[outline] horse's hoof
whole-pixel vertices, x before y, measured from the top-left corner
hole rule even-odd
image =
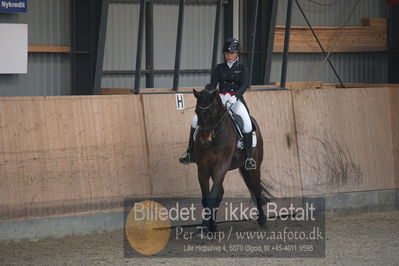
[[[257,222],[260,227],[265,228],[267,227],[267,223],[266,222],[267,220],[265,215],[258,217]]]

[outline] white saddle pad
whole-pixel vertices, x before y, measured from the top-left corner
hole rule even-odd
[[[256,147],[257,143],[257,141],[256,132],[252,132],[252,147]],[[243,146],[243,142],[239,140],[237,142],[237,148],[241,149],[245,148]]]

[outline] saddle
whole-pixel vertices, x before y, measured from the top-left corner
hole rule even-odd
[[[238,115],[231,112],[229,112],[229,115],[234,124],[234,128],[237,138],[237,148],[240,149],[244,149],[243,140],[243,130],[244,126],[243,119]],[[254,124],[254,119],[251,115],[252,131],[252,148],[256,147],[257,143],[256,133],[257,129],[255,122]],[[197,127],[193,135],[193,137],[194,141],[195,141],[199,128],[200,127]]]
[[[234,123],[234,127],[237,137],[237,147],[238,149],[242,149],[244,148],[243,143],[243,130],[244,126],[243,119],[238,115],[230,112],[230,116],[232,120]],[[256,133],[257,128],[255,122],[254,124],[254,119],[251,115],[250,120],[251,118],[252,130],[252,147],[256,147],[257,142]]]

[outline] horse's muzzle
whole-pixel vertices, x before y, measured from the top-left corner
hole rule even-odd
[[[212,142],[213,141],[206,140],[208,141],[202,141],[200,142],[201,146],[205,147],[206,148],[210,146]]]
[[[199,142],[203,148],[204,146],[205,148],[210,146],[214,138],[214,132],[212,131],[208,133],[202,132],[201,131],[199,138],[198,137]]]

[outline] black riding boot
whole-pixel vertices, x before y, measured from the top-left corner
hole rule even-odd
[[[184,164],[194,163],[195,162],[194,153],[194,144],[193,135],[195,131],[195,129],[191,127],[189,139],[187,151],[186,152],[182,158],[179,158],[179,161]]]
[[[246,155],[245,168],[247,170],[252,170],[256,169],[256,162],[252,156],[252,133],[244,133],[243,136],[243,142]]]

